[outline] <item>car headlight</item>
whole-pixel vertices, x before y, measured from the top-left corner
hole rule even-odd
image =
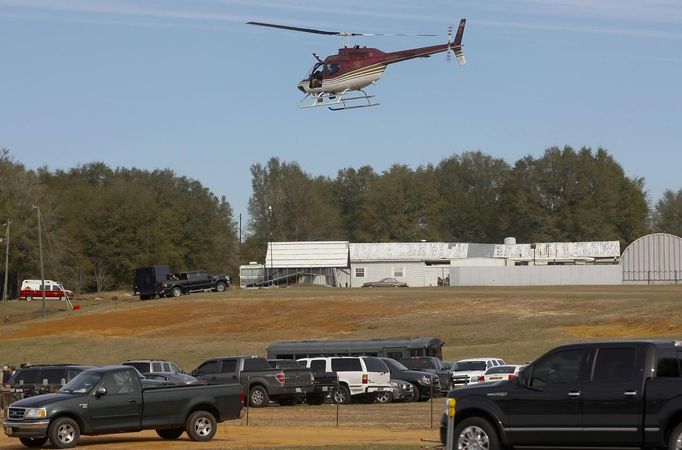
[[[29,408],[25,411],[24,418],[31,419],[40,418],[44,418],[47,416],[46,413],[46,409],[44,408]]]
[[[427,384],[425,385],[431,384],[431,380],[432,381],[430,376],[422,376],[421,380],[422,384]]]
[[[391,385],[392,387],[397,389],[404,390],[407,388],[406,384],[401,382],[391,381]]]

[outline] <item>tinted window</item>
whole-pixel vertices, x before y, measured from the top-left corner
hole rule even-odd
[[[587,351],[583,349],[570,350],[560,351],[552,354],[537,363],[533,368],[530,385],[534,387],[542,387],[548,384],[565,383],[577,382],[580,377],[580,373],[584,364]]]
[[[313,373],[324,372],[326,372],[326,361],[324,360],[312,360],[310,363],[310,368]]]
[[[197,369],[197,373],[200,377],[202,375],[218,373],[219,369],[219,361],[211,361],[204,364]]]
[[[512,373],[516,370],[514,366],[494,366],[496,367],[492,367],[486,371],[486,374],[511,373]]]
[[[372,357],[364,358],[365,363],[368,372],[389,372],[388,368],[384,362],[381,359]]]
[[[260,358],[250,358],[244,360],[244,370],[247,371],[266,370],[270,368],[268,363],[266,359]]]
[[[615,382],[626,382],[631,380],[634,372],[636,348],[600,348],[597,353],[593,379],[594,382],[602,382],[606,383]]]
[[[355,358],[332,358],[331,362],[332,362],[331,368],[333,372],[344,371],[362,371],[362,366],[360,360]]]
[[[406,366],[399,362],[393,359],[388,358],[384,359],[383,358],[384,363],[392,370],[401,371],[409,370]]]
[[[11,384],[26,384],[31,383],[33,384],[42,382],[38,379],[39,377],[39,368],[33,368],[31,369],[25,369],[18,371],[14,378]]]
[[[679,377],[680,375],[678,354],[673,348],[658,348],[657,353],[658,363],[657,361],[656,376],[659,377]]]
[[[39,382],[42,383],[46,379],[49,384],[62,384],[62,380],[66,381],[66,370],[63,368],[54,368],[50,369],[46,368],[43,368],[40,373],[40,378]]]
[[[123,365],[131,366],[135,368],[140,372],[144,374],[150,372],[150,365],[149,363],[139,362],[127,362]]]
[[[163,363],[162,366],[163,372],[171,372],[170,364],[168,363]]]
[[[417,369],[415,370],[424,369],[433,369],[434,367],[429,359],[418,359],[406,358],[399,361],[403,364],[410,369]]]
[[[237,360],[231,359],[227,360],[223,360],[222,362],[221,371],[223,373],[232,373],[236,372],[237,368]]]
[[[151,368],[152,366],[152,372],[162,372],[163,370],[163,364],[159,362],[153,362]]]
[[[486,361],[463,361],[461,362],[457,362],[453,367],[453,371],[486,371]]]

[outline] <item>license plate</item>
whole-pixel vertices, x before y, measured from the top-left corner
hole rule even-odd
[[[328,387],[327,386],[323,386],[322,389],[323,393],[324,392],[328,391]]]
[[[301,389],[302,388],[299,387],[295,388],[295,390],[298,394],[299,393],[301,392]]]

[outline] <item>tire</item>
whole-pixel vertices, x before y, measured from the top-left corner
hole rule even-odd
[[[175,440],[179,438],[185,430],[182,428],[173,428],[171,429],[157,429],[156,432],[162,439],[169,440]]]
[[[375,398],[377,403],[386,404],[386,403],[390,403],[393,399],[392,393],[387,391],[380,391],[376,393]]]
[[[306,397],[306,401],[308,405],[321,405],[324,403],[325,397],[320,395],[316,396],[308,396]]]
[[[183,293],[182,289],[179,287],[176,286],[172,288],[171,292],[171,296],[174,297],[180,297]]]
[[[456,448],[463,450],[499,450],[501,449],[497,433],[493,426],[486,420],[478,417],[471,417],[464,420],[455,426],[454,433],[454,444]]]
[[[252,387],[249,393],[249,402],[250,406],[258,408],[267,406],[269,402],[269,395],[267,391],[262,385],[257,385]]]
[[[345,404],[351,404],[351,397],[349,388],[345,385],[341,385],[338,390],[334,391],[333,398],[334,403]]]
[[[20,442],[25,446],[31,448],[37,448],[41,447],[46,443],[48,439],[44,437],[42,438],[29,438],[23,437],[25,438],[20,438]]]
[[[60,299],[60,301],[65,302],[67,297],[65,296],[61,296]]]
[[[29,295],[26,296],[26,301],[30,301],[29,302],[33,300],[33,296],[29,294]]]
[[[72,448],[77,446],[80,436],[80,427],[76,421],[68,417],[60,417],[55,420],[49,425],[48,432],[48,437],[52,445],[57,448]]]
[[[218,292],[223,292],[225,291],[227,286],[226,285],[224,282],[217,282],[215,286],[215,291]]]
[[[682,449],[682,422],[674,428],[670,435],[667,445],[667,450],[678,450]]]
[[[194,411],[189,417],[186,422],[186,428],[185,430],[192,441],[206,442],[211,440],[214,436],[217,430],[217,423],[215,418],[209,411]]]

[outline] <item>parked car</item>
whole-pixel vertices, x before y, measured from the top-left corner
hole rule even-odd
[[[127,366],[110,366],[84,370],[54,394],[47,394],[16,401],[9,406],[3,426],[7,436],[19,438],[26,447],[40,447],[49,439],[53,446],[59,448],[77,447],[81,435],[89,435],[139,431],[153,428],[162,439],[175,440],[185,431],[192,441],[211,441],[217,430],[217,423],[242,417],[243,402],[241,386],[236,383],[217,386],[204,385],[160,386],[143,389],[138,373],[134,368]]]
[[[209,291],[222,292],[229,288],[231,281],[230,275],[224,274],[212,274],[203,269],[181,273],[177,276],[173,274],[166,280],[162,282],[161,286],[166,297],[176,297],[193,292]]]
[[[413,396],[409,401],[424,401],[430,399],[432,394],[439,395],[441,391],[440,380],[438,376],[434,373],[426,371],[420,371],[408,369],[405,365],[391,358],[381,357],[380,359],[386,364],[390,371],[391,378],[397,380],[401,380],[405,382],[409,382],[414,388],[410,390]]]
[[[311,370],[313,377],[313,390],[305,394],[305,400],[310,405],[322,405],[326,400],[331,398],[338,385],[338,377],[336,373],[332,372],[317,371],[317,372]],[[283,370],[286,374],[289,369],[293,368],[295,369],[305,367],[302,363],[292,359],[267,359],[270,367]]]
[[[451,373],[448,369],[444,367],[442,362],[439,358],[428,356],[417,356],[404,358],[399,361],[409,369],[413,370],[429,372],[435,375],[439,378],[441,393],[445,393],[452,388],[452,382]]]
[[[351,397],[361,400],[375,400],[377,395],[385,391],[392,392],[390,373],[389,369],[381,359],[374,357],[311,357],[297,359],[315,373],[320,372],[335,372],[338,377],[339,386],[333,397],[335,403],[351,403]]]
[[[363,283],[362,287],[373,287],[371,288],[378,287],[408,287],[408,284],[406,282],[402,282],[394,278],[384,278],[378,281],[367,282]]]
[[[310,369],[304,367],[283,369],[272,369],[265,358],[254,356],[228,356],[206,360],[192,371],[191,375],[212,384],[216,383],[239,382],[247,394],[249,403],[252,407],[266,407],[271,399],[276,401],[281,405],[295,405],[300,397],[313,391],[314,379]]]
[[[35,298],[42,298],[43,294],[43,285],[41,280],[28,279],[22,281],[20,291],[20,298],[30,302]],[[44,280],[45,284],[45,299],[60,299],[62,302],[74,297],[73,292],[64,288],[61,282],[50,280]]]
[[[388,391],[378,392],[376,395],[376,400],[378,403],[405,402],[414,401],[416,387],[411,383],[403,380],[391,379],[390,383],[393,391]]]
[[[55,392],[81,372],[94,366],[90,366],[73,364],[57,364],[55,365],[35,365],[17,369],[13,375],[9,378],[6,388],[12,392],[22,393],[24,397],[28,397],[45,393]]]
[[[452,431],[455,448],[481,448],[466,445],[473,436],[489,450],[512,448],[559,448],[596,449],[601,448],[680,449],[682,442],[682,403],[680,399],[682,380],[679,363],[682,356],[682,342],[670,340],[633,341],[589,342],[565,345],[551,350],[523,369],[513,382],[486,383],[467,386],[450,391],[447,397],[455,399],[453,431],[448,429],[447,400],[446,411],[441,418],[440,439],[444,445]]]
[[[452,378],[453,386],[457,387],[469,384],[478,383],[485,373],[489,368],[505,364],[504,360],[497,358],[470,358],[457,361],[452,368]]]
[[[485,374],[481,377],[479,377],[479,382],[502,381],[513,381],[518,375],[519,371],[526,365],[498,365],[490,368],[486,370]]]
[[[121,364],[124,365],[135,367],[138,371],[144,375],[152,372],[159,373],[183,373],[176,364],[165,360],[157,359],[137,359],[135,360],[129,360]]]

